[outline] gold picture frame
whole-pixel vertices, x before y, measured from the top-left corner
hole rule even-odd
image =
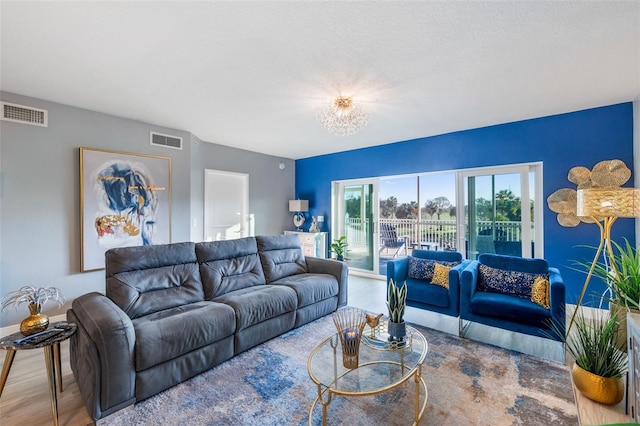
[[[80,147],[81,269],[82,273],[105,268],[104,254],[108,249],[119,247],[162,244],[171,243],[171,158],[158,156]]]

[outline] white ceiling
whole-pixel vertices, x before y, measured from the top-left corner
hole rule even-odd
[[[1,86],[2,90],[188,131],[205,141],[294,159],[635,100],[640,97],[640,1],[567,1],[317,2],[229,2],[211,1],[97,2],[1,1]],[[318,107],[342,93],[370,110],[369,124],[354,136],[337,137],[326,132],[315,118]]]

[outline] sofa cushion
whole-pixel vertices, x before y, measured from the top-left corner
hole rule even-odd
[[[204,300],[204,293],[197,264],[180,264],[143,270],[119,273],[107,278],[107,295],[115,303],[132,319],[191,303],[199,302]]]
[[[300,241],[297,235],[292,234],[288,235],[256,236],[260,259],[267,284],[291,275],[300,274],[308,272],[304,256],[300,246]]]
[[[214,299],[214,301],[227,304],[234,309],[236,317],[236,333],[255,324],[274,318],[280,315],[294,311],[297,306],[297,296],[295,291],[290,287],[279,285],[264,285],[251,287],[227,293]]]
[[[313,274],[303,273],[282,278],[277,281],[270,283],[274,285],[285,285],[294,289],[297,295],[298,303],[298,308],[306,306],[332,297],[337,296],[339,287],[337,280],[334,276],[326,274]]]
[[[546,309],[527,298],[514,297],[510,295],[490,292],[476,292],[471,298],[469,305],[469,310],[475,314],[504,319],[516,323],[523,323],[547,329],[549,328],[548,322],[551,317],[550,310]]]
[[[407,277],[409,278],[428,281],[432,279],[435,266],[435,261],[431,259],[423,259],[409,256],[409,260],[407,273]]]
[[[443,287],[447,289],[449,288],[449,272],[452,268],[449,266],[441,265],[440,263],[436,263],[435,266],[432,281],[431,279],[432,284],[438,285]]]
[[[108,250],[105,255],[106,295],[124,311],[132,319],[175,307],[204,300],[204,293],[196,261],[194,243],[177,243],[173,244],[117,248]]]
[[[256,240],[252,237],[232,240],[198,243],[195,247],[197,259],[200,264],[200,271],[206,300],[211,300],[226,293],[253,286],[266,284],[258,253]]]
[[[483,264],[478,264],[478,281],[477,288],[479,291],[509,294],[514,296],[531,298],[531,291],[534,281],[538,278],[548,279],[548,273],[542,274],[523,272],[512,270],[504,270],[491,267]]]
[[[135,351],[136,371],[141,371],[220,340],[233,334],[236,326],[234,310],[230,307],[224,304],[209,302],[198,302],[177,307],[158,312],[132,320],[136,336]]]
[[[407,287],[407,301],[414,301],[421,304],[426,304],[445,308],[449,307],[450,301],[449,290],[441,286],[427,283],[421,280],[411,279],[406,279]]]

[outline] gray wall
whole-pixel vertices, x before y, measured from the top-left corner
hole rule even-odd
[[[25,285],[59,287],[69,301],[60,309],[48,303],[44,310],[49,316],[63,313],[75,297],[93,291],[104,292],[104,271],[80,273],[80,252],[79,146],[170,157],[172,161],[172,242],[202,240],[204,168],[249,173],[250,192],[249,211],[256,216],[256,234],[278,233],[290,228],[287,200],[294,196],[294,161],[203,142],[190,133],[0,91],[0,100],[48,110],[49,127],[43,128],[0,120],[0,297]],[[182,137],[184,149],[179,150],[150,146],[149,141],[150,130]],[[28,315],[27,306],[21,305],[17,311],[11,307],[0,314],[0,327],[18,323]],[[281,160],[287,165],[283,171],[278,168]]]

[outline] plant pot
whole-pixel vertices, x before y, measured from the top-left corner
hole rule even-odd
[[[31,315],[22,321],[20,325],[20,331],[22,335],[27,336],[43,331],[47,329],[49,324],[49,319],[47,315],[41,313],[41,304],[30,303],[28,306]]]
[[[337,255],[336,257],[338,261],[344,261],[344,259],[343,255]]]
[[[390,321],[387,324],[387,331],[389,335],[389,341],[402,341],[406,335],[406,325],[404,321],[399,323],[395,323]]]
[[[597,402],[608,405],[615,405],[623,400],[625,393],[623,378],[607,378],[596,375],[585,370],[575,363],[571,372],[573,382],[577,389],[586,397]]]

